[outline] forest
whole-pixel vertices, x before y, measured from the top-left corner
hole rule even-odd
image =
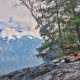
[[[59,50],[59,51],[61,55],[65,55],[69,53],[79,51],[80,49],[80,0],[20,0],[22,5],[24,5],[30,12],[37,23],[36,29],[39,29],[40,34],[43,39],[44,39],[44,43],[42,43],[42,46],[38,48],[37,49],[39,53],[40,53],[47,48],[49,48],[51,52],[52,50],[54,53],[55,55],[55,52],[54,51]],[[56,45],[58,46],[56,48],[51,46],[53,46]]]

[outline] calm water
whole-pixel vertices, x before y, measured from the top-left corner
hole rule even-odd
[[[9,58],[6,59],[4,55],[4,59],[3,57],[1,61],[0,59],[0,75],[9,73],[10,72],[21,69],[29,67],[31,67],[39,65],[43,63],[43,60],[40,58],[38,58],[34,55],[36,54],[33,54],[29,55],[21,55],[17,57],[13,58],[9,59],[11,58],[7,59]]]

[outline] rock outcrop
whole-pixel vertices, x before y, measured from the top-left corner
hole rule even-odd
[[[0,80],[80,80],[80,62],[78,61],[76,62],[66,63],[56,66],[58,65],[56,65],[52,62],[48,64],[43,64],[39,66],[31,68],[28,68],[13,72],[6,75],[2,75],[0,78]]]

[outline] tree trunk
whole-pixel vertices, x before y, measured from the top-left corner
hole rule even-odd
[[[77,23],[76,27],[76,31],[78,36],[79,44],[80,42],[80,28],[78,27],[80,27]]]
[[[59,32],[59,38],[61,38],[61,28],[60,24],[59,15],[58,5],[57,1],[55,1],[56,5],[56,11],[57,17],[57,21]]]

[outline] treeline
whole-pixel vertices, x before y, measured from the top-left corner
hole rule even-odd
[[[39,29],[40,30],[40,34],[44,40],[44,42],[41,47],[37,49],[40,53],[41,52],[47,48],[49,47],[50,49],[54,51],[55,50],[54,47],[51,46],[57,45],[59,47],[57,47],[58,49],[56,50],[60,50],[60,53],[65,53],[65,54],[70,52],[73,51],[75,52],[76,51],[80,50],[80,0],[20,0],[23,5],[27,7],[36,21],[38,25],[37,25],[36,29]]]

